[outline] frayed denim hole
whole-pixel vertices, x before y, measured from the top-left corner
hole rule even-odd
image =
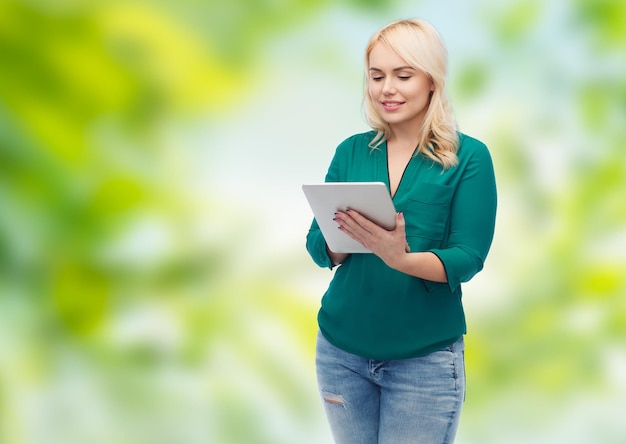
[[[346,408],[345,403],[344,397],[340,395],[327,392],[322,392],[322,397],[325,402],[332,405],[342,406],[342,407]]]

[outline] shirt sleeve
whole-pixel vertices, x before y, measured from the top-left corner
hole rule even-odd
[[[453,291],[463,282],[467,282],[482,269],[493,239],[495,224],[497,201],[496,185],[492,159],[486,147],[481,142],[478,149],[474,151],[468,160],[451,205],[449,238],[446,248],[428,250],[438,256],[442,262],[446,271],[449,289]]]
[[[306,238],[306,248],[315,263],[321,267],[333,268],[332,262],[328,254],[326,243],[318,224],[314,218]],[[348,139],[338,146],[330,165],[325,178],[325,182],[336,182],[345,181],[345,175],[341,173],[345,168],[346,163],[344,159],[346,149],[350,139]]]
[[[326,242],[315,219],[314,219],[307,235],[306,242],[306,248],[315,263],[320,267],[332,269],[333,267],[331,260],[326,249]]]

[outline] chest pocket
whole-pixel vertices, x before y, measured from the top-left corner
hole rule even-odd
[[[406,230],[407,236],[411,237],[415,236],[431,240],[442,241],[450,213],[452,196],[454,191],[453,187],[443,185],[427,183],[420,183],[415,186],[415,192],[411,195],[407,197],[404,213],[407,224]]]

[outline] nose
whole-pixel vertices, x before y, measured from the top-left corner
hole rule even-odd
[[[386,95],[393,95],[396,91],[395,85],[392,78],[390,77],[386,77],[383,84],[382,93]]]

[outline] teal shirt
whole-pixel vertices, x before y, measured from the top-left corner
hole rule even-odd
[[[491,157],[487,148],[481,141],[459,133],[458,165],[445,170],[438,164],[421,155],[413,157],[409,162],[393,199],[396,210],[404,213],[407,239],[411,252],[428,251],[437,255],[445,267],[448,283],[438,283],[414,277],[392,269],[374,254],[352,254],[337,269],[323,298],[318,316],[319,329],[328,341],[345,351],[371,359],[402,359],[425,355],[449,345],[467,332],[461,298],[461,283],[468,281],[482,269],[493,238],[496,212],[496,185]],[[386,142],[374,151],[368,145],[376,133],[371,131],[350,137],[339,145],[326,176],[326,182],[363,181],[379,181],[389,185]],[[318,223],[313,219],[307,238],[306,248],[317,265],[333,268]]]

